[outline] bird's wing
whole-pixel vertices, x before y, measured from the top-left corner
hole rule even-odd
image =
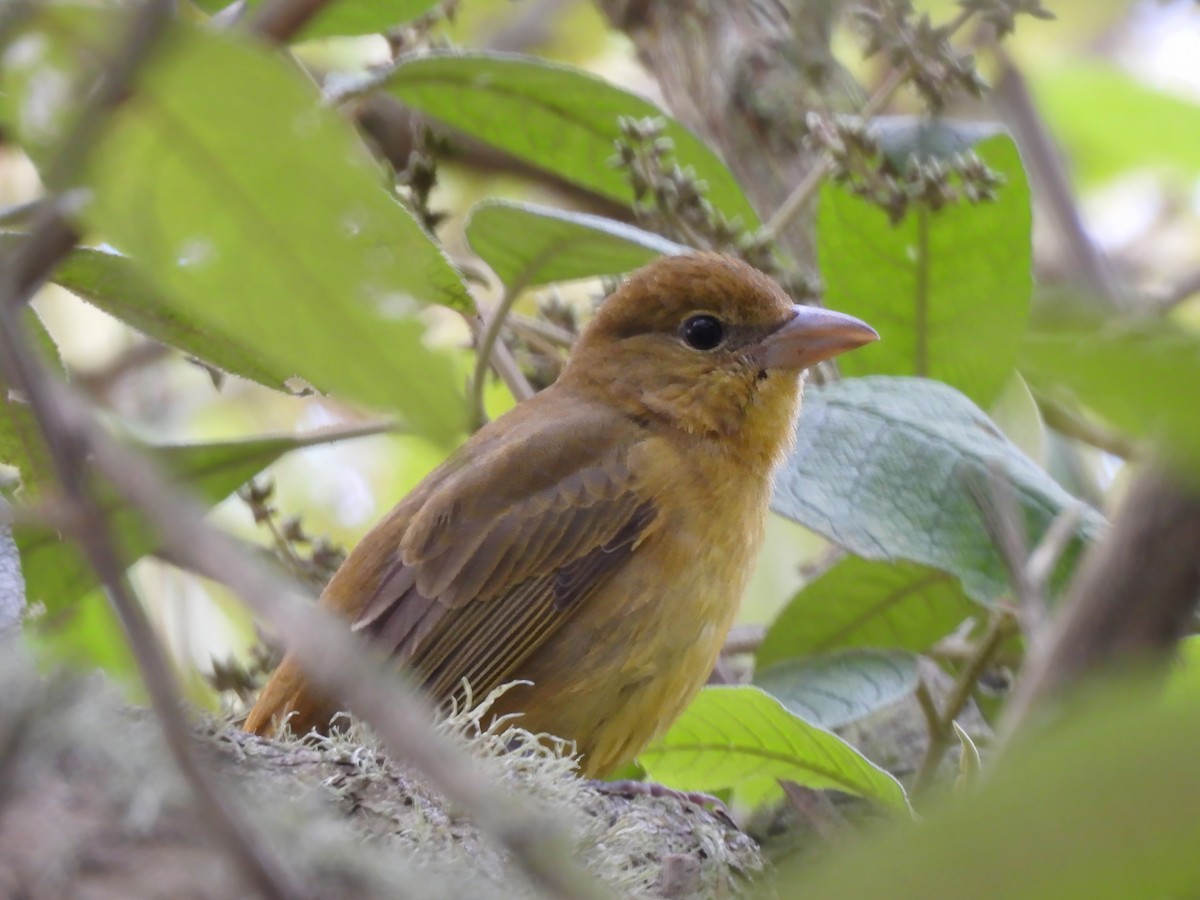
[[[438,702],[458,693],[465,678],[477,698],[502,682],[623,564],[656,522],[656,504],[639,489],[629,461],[635,447],[579,431],[569,434],[557,429],[548,437],[558,445],[538,453],[515,439],[470,465],[452,472],[413,509],[394,559],[373,594],[364,600],[352,625],[411,666]]]

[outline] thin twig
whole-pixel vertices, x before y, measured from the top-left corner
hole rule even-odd
[[[1045,206],[1067,249],[1072,270],[1089,290],[1096,301],[1113,310],[1131,310],[1131,298],[1118,282],[1107,260],[1088,234],[1077,206],[1063,159],[1034,103],[1024,79],[1003,49],[996,47],[995,55],[1000,64],[1000,74],[992,94],[992,99],[1016,137],[1039,199]]]
[[[1038,393],[1035,398],[1045,424],[1062,434],[1125,460],[1133,459],[1140,455],[1141,449],[1136,441],[1085,417],[1061,402]]]
[[[766,633],[765,626],[758,624],[733,625],[721,650],[723,656],[741,655],[756,652],[761,645]]]
[[[973,694],[979,679],[991,664],[1002,643],[1012,634],[1015,624],[1012,615],[1006,611],[996,610],[991,614],[986,631],[956,679],[940,714],[926,686],[924,699],[921,693],[923,682],[918,683],[917,699],[930,722],[930,741],[913,783],[913,794],[920,795],[927,789],[941,762],[952,743],[953,728],[952,724],[965,707]]]
[[[474,427],[478,428],[487,422],[484,394],[488,369],[493,367],[512,389],[514,382],[518,387],[513,392],[519,402],[535,393],[499,337],[509,313],[528,283],[528,278],[516,277],[507,285],[500,302],[490,314],[481,316],[480,329],[477,333],[478,346],[475,367],[471,383],[471,404]],[[533,271],[533,266],[528,266],[525,271]]]

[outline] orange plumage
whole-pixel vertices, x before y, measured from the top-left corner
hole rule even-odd
[[[556,383],[480,430],[370,531],[330,581],[321,601],[411,668],[436,700],[450,699],[467,679],[476,698],[505,682],[529,681],[504,693],[492,714],[522,713],[521,726],[574,740],[586,774],[603,775],[631,758],[672,722],[707,679],[734,617],[762,539],[773,471],[788,449],[800,400],[802,368],[877,338],[868,325],[837,313],[794,305],[772,280],[739,261],[712,253],[663,258],[635,273],[599,308]],[[246,723],[247,730],[264,733],[287,716],[294,730],[324,729],[337,706],[314,693],[290,654],[264,689]]]

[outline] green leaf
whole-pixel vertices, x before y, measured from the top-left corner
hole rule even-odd
[[[879,768],[840,738],[789,713],[778,701],[757,688],[721,686],[704,688],[664,737],[643,751],[638,760],[652,780],[681,790],[712,791],[766,778],[790,780],[812,788],[838,790],[865,797],[900,812],[909,809],[903,788],[891,775]]]
[[[149,337],[174,347],[217,368],[278,390],[284,390],[292,372],[282,368],[273,369],[264,361],[253,336],[233,330],[223,331],[195,316],[191,309],[171,302],[144,276],[134,261],[117,253],[78,247],[62,262],[51,277],[54,282],[102,311],[119,319]],[[0,234],[0,252],[5,252],[25,239],[25,235]]]
[[[797,430],[797,447],[777,476],[772,508],[858,555],[873,560],[915,562],[955,574],[968,595],[984,603],[996,603],[1010,594],[1006,568],[985,527],[980,505],[990,509],[992,473],[1010,490],[1032,549],[1061,510],[1081,505],[1005,438],[981,410],[954,389],[930,379],[877,377],[848,379],[807,391]],[[1077,538],[1061,560],[1052,583],[1057,590],[1063,584],[1083,543]],[[1083,508],[1079,532],[1082,540],[1097,536],[1104,522],[1100,514]]]
[[[666,123],[664,135],[672,140],[678,165],[691,168],[708,186],[708,200],[730,219],[738,217],[749,230],[759,226],[758,217],[728,168],[703,141],[650,102],[579,69],[506,53],[433,53],[402,60],[383,82],[386,89],[407,105],[597,194],[632,205],[634,194],[624,174],[610,166],[619,134],[618,117],[662,117]]]
[[[475,207],[465,229],[470,246],[493,270],[506,285],[528,287],[549,283],[607,275],[617,275],[641,267],[661,255],[685,253],[688,249],[656,234],[607,218],[531,204],[489,200]]]
[[[298,436],[271,437],[204,444],[166,445],[147,449],[165,472],[194,492],[204,502],[214,504],[226,497],[284,454],[292,450],[379,433],[384,429],[375,426],[349,429],[325,429]],[[63,609],[96,585],[90,568],[72,542],[62,540],[54,529],[32,526],[18,529],[16,537],[21,552],[30,602],[42,602],[51,611]],[[97,486],[97,495],[107,518],[108,531],[118,543],[122,558],[130,565],[155,547],[154,535],[136,512],[122,503],[104,483]]]
[[[850,650],[795,659],[773,665],[755,674],[754,683],[777,699],[788,711],[808,722],[829,729],[838,728],[866,717],[872,713],[904,698],[914,691],[918,683],[917,662],[915,654],[899,651],[869,650]]]
[[[844,375],[881,374],[930,376],[952,385],[983,406],[991,402],[1012,372],[1030,306],[1032,258],[1030,192],[1015,144],[1005,135],[982,137],[995,129],[941,122],[931,125],[906,120],[885,122],[878,138],[899,157],[900,171],[909,153],[928,160],[971,148],[1005,179],[995,201],[975,205],[951,204],[935,212],[921,205],[895,226],[883,210],[831,182],[822,189],[817,216],[817,245],[828,306],[862,317],[878,330],[883,340],[838,360]]]
[[[298,376],[316,388],[374,408],[400,411],[416,428],[447,441],[461,432],[466,416],[449,358],[426,347],[424,326],[415,315],[422,302],[439,302],[465,311],[472,306],[460,277],[439,248],[385,186],[384,174],[348,123],[323,105],[317,91],[293,65],[268,49],[234,33],[212,33],[175,24],[145,67],[134,92],[114,111],[88,162],[87,181],[95,200],[83,210],[84,221],[135,262],[145,279],[184,320],[208,326],[217,337],[234,332],[253,344],[266,370]],[[21,136],[30,129],[33,94],[50,74],[37,66],[39,46],[65,41],[76,47],[76,56],[87,61],[114,18],[98,10],[48,10],[34,21],[43,28],[21,38],[42,40],[23,55],[31,60],[6,82],[9,116]]]
[[[1170,169],[1191,180],[1200,169],[1200,146],[1195,137],[1200,131],[1200,105],[1183,97],[1158,90],[1112,64],[1090,60],[1046,70],[1040,77],[1034,77],[1031,85],[1044,118],[1069,155],[1073,175],[1085,185],[1102,182],[1141,167]]]
[[[1186,471],[1200,474],[1200,418],[1197,414],[1197,392],[1200,388],[1200,336],[1167,320],[1150,318],[1126,321],[1069,318],[1044,324],[1028,335],[1021,352],[1021,369],[1039,391],[1057,393],[1065,390],[1102,417],[1134,437],[1157,441],[1159,449]]]
[[[842,900],[881,898],[904,900],[968,896],[974,900],[1028,900],[1165,898],[1193,896],[1200,881],[1200,803],[1200,771],[1193,751],[1200,741],[1200,697],[1178,705],[1155,702],[1158,684],[1141,691],[1110,689],[1099,694],[1084,713],[1056,723],[1052,731],[1012,742],[1005,754],[970,792],[950,794],[923,811],[920,824],[905,822],[842,846],[816,860],[810,855],[779,867],[774,880],[790,896]]]
[[[439,5],[442,0],[341,0],[325,5],[304,27],[293,40],[300,41],[329,37],[372,34],[384,32],[424,15]],[[229,0],[193,0],[198,7],[211,14],[229,5]],[[252,10],[262,5],[265,0],[246,0],[247,7]]]
[[[850,556],[842,560],[800,590],[772,623],[755,657],[760,668],[792,658],[844,648],[883,647],[923,653],[978,611],[956,578],[947,572],[907,562],[885,563]]]

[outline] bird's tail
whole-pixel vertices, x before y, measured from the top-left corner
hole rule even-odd
[[[291,654],[287,654],[263,689],[243,725],[245,731],[261,735],[273,734],[286,722],[294,734],[300,735],[315,730],[323,733],[328,731],[330,719],[336,711],[329,702],[317,694]]]

